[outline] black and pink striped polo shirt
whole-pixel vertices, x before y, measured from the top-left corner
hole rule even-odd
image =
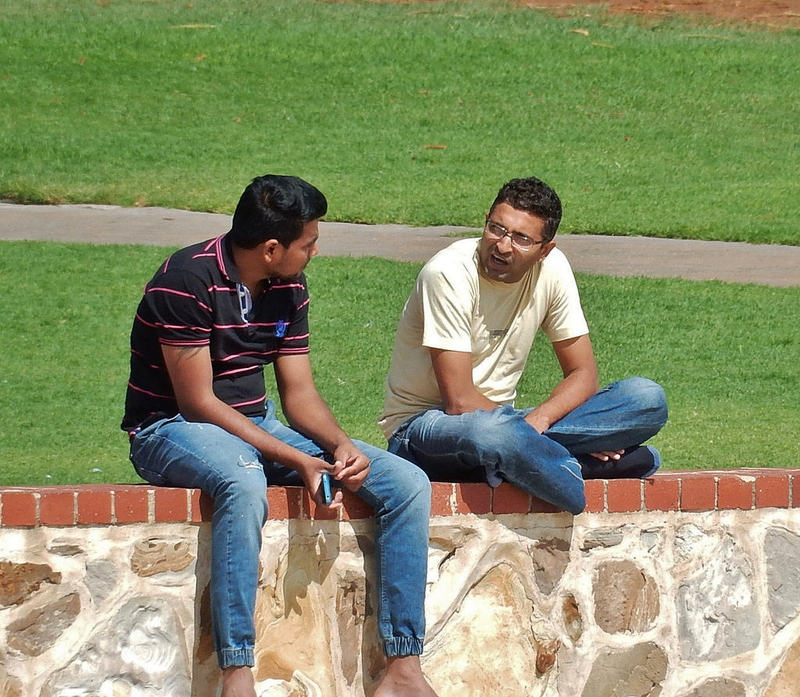
[[[264,415],[266,398],[263,366],[273,362],[278,355],[309,353],[308,309],[309,298],[304,274],[294,279],[272,280],[259,296],[251,298],[239,278],[231,253],[228,235],[223,236],[179,250],[170,256],[147,285],[136,313],[131,334],[131,364],[122,429],[131,431],[157,416],[171,417],[179,412],[163,360],[161,345],[184,346],[208,346],[211,354],[214,392],[219,399],[248,416]]]

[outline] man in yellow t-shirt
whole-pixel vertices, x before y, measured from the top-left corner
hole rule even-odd
[[[502,187],[488,212],[482,238],[460,240],[433,256],[421,271],[398,325],[383,412],[378,422],[389,442],[389,450],[417,464],[435,481],[487,481],[494,487],[504,480],[575,515],[585,507],[584,478],[647,477],[661,465],[658,450],[640,444],[657,433],[666,422],[667,410],[662,387],[644,378],[628,378],[598,390],[597,368],[572,269],[553,239],[561,218],[561,203],[556,193],[545,183],[532,177],[512,180]],[[545,402],[533,408],[515,409],[516,387],[526,363],[536,332],[541,328],[551,342],[564,376]]]

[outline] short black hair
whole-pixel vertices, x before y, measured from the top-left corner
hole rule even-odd
[[[515,178],[503,185],[491,206],[490,213],[499,203],[506,203],[518,210],[524,211],[544,220],[543,238],[547,243],[554,237],[562,217],[562,207],[559,197],[553,189],[542,181],[535,177]]]
[[[242,194],[234,212],[230,236],[233,244],[250,250],[268,239],[276,239],[286,248],[302,234],[302,228],[306,223],[323,217],[327,211],[326,197],[313,185],[295,176],[267,174],[253,179]]]

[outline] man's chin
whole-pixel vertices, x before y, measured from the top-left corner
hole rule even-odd
[[[511,282],[510,275],[510,268],[504,267],[498,267],[482,264],[481,269],[484,276],[490,280],[500,282],[507,283]]]

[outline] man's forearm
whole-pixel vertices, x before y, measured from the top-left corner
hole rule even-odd
[[[557,384],[549,397],[526,416],[526,420],[540,433],[544,432],[554,423],[579,406],[597,392],[598,387],[596,371],[588,370],[576,370]]]
[[[475,386],[472,379],[471,354],[464,352],[460,352],[438,349],[429,349],[434,373],[442,400],[442,408],[448,415],[458,415],[479,410],[492,410],[499,405],[484,396]]]
[[[308,463],[309,458],[303,453],[271,435],[256,425],[247,417],[213,396],[201,402],[179,405],[183,416],[188,420],[214,424],[248,443],[258,450],[266,460],[277,462],[294,470],[301,471]]]
[[[334,453],[338,447],[351,443],[350,439],[338,423],[326,403],[314,388],[300,392],[296,391],[283,397],[282,402],[283,411],[290,426],[312,440],[327,452]]]

